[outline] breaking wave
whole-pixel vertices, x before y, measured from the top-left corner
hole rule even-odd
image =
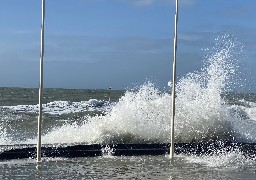
[[[241,46],[236,40],[229,36],[224,36],[216,39],[216,45],[209,51],[204,63],[204,67],[200,71],[188,74],[182,78],[177,83],[175,129],[175,142],[187,142],[217,140],[244,142],[256,142],[256,125],[254,120],[250,119],[244,108],[237,105],[229,105],[222,96],[222,93],[231,89],[237,68],[237,56],[240,51]],[[147,82],[136,90],[128,91],[125,94],[112,108],[110,112],[104,116],[89,117],[83,124],[67,124],[50,132],[43,137],[43,143],[141,143],[170,143],[171,98],[170,93],[159,91],[152,83]]]
[[[255,116],[256,102],[251,102],[250,107],[239,105],[230,105],[222,95],[225,91],[230,91],[236,79],[238,54],[241,52],[241,45],[233,38],[229,36],[224,36],[216,39],[216,44],[212,49],[208,50],[207,55],[204,60],[204,65],[200,71],[187,74],[177,82],[176,99],[175,132],[175,141],[180,143],[187,142],[220,141],[231,141],[251,143],[256,142],[256,125]],[[102,144],[109,143],[170,143],[171,100],[170,92],[162,92],[157,88],[151,82],[147,82],[136,89],[127,91],[124,96],[121,97],[117,103],[109,104],[108,102],[97,100],[92,100],[84,102],[55,101],[44,106],[44,111],[52,115],[79,112],[93,110],[105,111],[107,113],[83,118],[83,122],[76,122],[72,123],[68,122],[64,125],[52,128],[42,136],[42,143],[46,144],[57,143],[80,143],[85,144],[98,143]],[[17,142],[13,142],[4,128],[0,126],[0,144],[27,143],[35,144],[36,140],[32,138]],[[15,106],[11,107],[4,107],[13,110],[31,112],[36,111],[37,106]]]

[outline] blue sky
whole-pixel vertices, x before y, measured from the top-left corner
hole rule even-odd
[[[131,88],[148,80],[155,82],[160,88],[167,87],[167,83],[172,77],[174,18],[175,0],[46,0],[45,43],[44,83],[46,87],[75,88],[106,88],[110,86],[115,89]],[[210,48],[215,44],[214,39],[218,36],[226,33],[231,34],[239,40],[245,47],[244,55],[240,60],[240,78],[248,80],[242,83],[247,90],[255,91],[254,74],[256,51],[256,25],[255,21],[256,13],[256,1],[250,0],[180,0],[179,16],[178,53],[177,66],[178,78],[187,73],[201,69],[204,58],[203,48]],[[38,87],[39,81],[40,29],[41,25],[41,0],[1,0],[0,5],[0,87]]]

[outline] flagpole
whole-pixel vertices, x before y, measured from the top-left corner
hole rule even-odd
[[[176,4],[175,21],[175,25],[174,42],[174,51],[173,68],[173,72],[172,89],[172,111],[171,128],[171,139],[170,156],[171,162],[173,162],[174,152],[174,129],[175,111],[175,93],[176,75],[176,61],[177,43],[177,32],[178,14],[178,0],[176,0]]]
[[[42,0],[42,16],[41,33],[41,42],[40,59],[40,75],[39,92],[39,108],[38,125],[38,133],[37,150],[37,162],[40,162],[41,160],[41,136],[42,112],[42,103],[43,85],[43,68],[44,50],[44,27],[45,9],[45,0]]]

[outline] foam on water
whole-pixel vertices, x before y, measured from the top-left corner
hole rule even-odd
[[[209,155],[194,156],[190,156],[178,155],[183,158],[189,163],[195,163],[207,166],[213,168],[224,168],[235,169],[246,166],[254,165],[255,163],[255,158],[248,158],[244,156],[241,152],[234,150],[235,151],[227,152],[217,152],[213,155],[209,156]]]
[[[87,111],[96,111],[94,110],[103,111],[109,111],[110,107],[109,104],[110,106],[109,102],[104,101],[95,99],[91,99],[88,101],[75,102],[65,101],[55,101],[45,104],[43,104],[43,112],[48,114],[55,115],[60,115],[64,114],[80,112]],[[21,112],[38,113],[38,105],[18,105],[16,106],[4,106],[1,108],[5,109],[9,109],[17,112]]]
[[[244,103],[248,106],[246,107],[240,106],[240,108],[242,108],[247,114],[249,119],[256,121],[256,103],[254,102],[250,102],[243,100],[240,101]]]
[[[0,126],[0,143],[1,145],[5,145],[9,144],[9,141],[7,137],[6,129],[2,128],[2,126]]]

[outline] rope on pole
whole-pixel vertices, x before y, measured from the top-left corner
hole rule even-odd
[[[41,43],[40,60],[40,74],[39,91],[39,108],[38,125],[38,133],[37,150],[37,162],[40,162],[41,160],[41,133],[42,115],[42,103],[43,85],[43,68],[44,50],[44,28],[45,10],[45,0],[42,0],[42,16],[41,33]]]
[[[177,43],[177,32],[178,14],[178,0],[176,0],[176,5],[175,20],[175,24],[174,41],[174,51],[173,68],[173,72],[172,89],[172,111],[171,128],[171,139],[170,156],[171,162],[173,162],[174,152],[174,129],[175,111],[175,93],[176,75],[176,61]]]

